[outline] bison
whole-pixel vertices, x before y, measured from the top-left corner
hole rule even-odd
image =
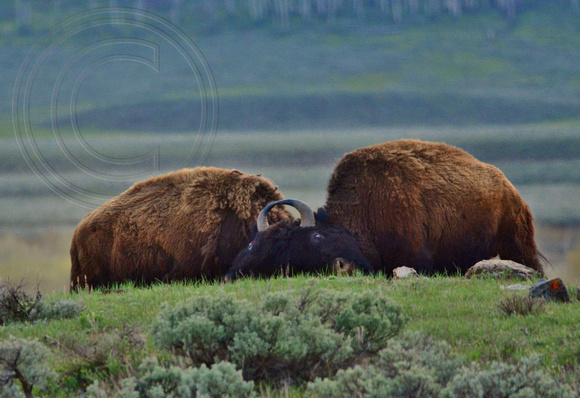
[[[288,267],[297,271],[312,271],[339,258],[344,263],[350,263],[366,272],[373,270],[391,274],[392,270],[401,266],[412,267],[423,274],[464,272],[478,261],[496,256],[515,261],[542,272],[542,267],[534,240],[534,229],[530,210],[517,191],[498,168],[479,161],[461,149],[446,144],[407,140],[400,140],[359,149],[345,155],[335,168],[328,184],[326,205],[316,213],[303,209],[309,222],[307,227],[299,229],[294,222],[283,221],[266,228],[264,224],[248,248],[241,252],[226,275],[230,279],[249,274],[271,274],[282,267]],[[261,213],[260,218],[264,219],[271,204]],[[357,242],[357,250],[353,250],[352,241]]]
[[[274,202],[265,207],[259,214],[257,225],[257,233],[251,244],[237,256],[232,267],[226,275],[225,280],[229,281],[245,275],[268,276],[279,270],[282,274],[317,272],[327,270],[339,274],[352,272],[356,267],[366,273],[374,272],[361,252],[357,240],[340,227],[330,225],[325,222],[320,222],[321,212],[315,215],[305,203],[293,198]],[[270,226],[267,219],[269,213],[274,206],[284,204],[294,207],[299,211],[301,219],[297,221],[282,221]]]
[[[237,254],[250,242],[258,214],[268,203],[283,199],[282,193],[268,179],[234,170],[201,167],[193,169],[186,169],[155,177],[137,183],[125,192],[109,201],[87,215],[75,230],[70,251],[71,259],[71,289],[105,286],[125,281],[133,281],[144,284],[149,284],[155,281],[171,281],[202,278],[221,278],[230,267]],[[292,220],[292,216],[280,207],[269,212],[269,218],[271,222]]]

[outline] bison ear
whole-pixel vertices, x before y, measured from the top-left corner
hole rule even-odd
[[[321,207],[315,212],[315,220],[319,222],[325,223],[328,222],[329,218],[329,216],[325,208]]]

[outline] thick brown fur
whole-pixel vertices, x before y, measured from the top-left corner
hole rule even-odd
[[[493,166],[481,162],[462,150],[445,144],[406,140],[400,140],[360,149],[345,155],[336,167],[329,182],[326,207],[331,224],[340,224],[359,239],[361,250],[375,270],[391,274],[393,269],[400,266],[409,266],[426,273],[465,271],[478,261],[496,256],[518,262],[541,272],[542,268],[534,240],[534,229],[530,210],[517,191],[500,170]]]
[[[193,169],[185,169],[139,182],[126,191],[90,213],[82,220],[74,232],[71,248],[71,288],[105,286],[125,281],[133,281],[147,284],[156,281],[171,281],[221,277],[227,271],[235,257],[252,239],[252,231],[259,213],[269,202],[283,199],[282,195],[268,179],[232,170],[200,167]],[[285,210],[274,208],[270,213],[270,223],[292,218]]]

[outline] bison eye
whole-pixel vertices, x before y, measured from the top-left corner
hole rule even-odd
[[[324,238],[324,236],[318,233],[314,232],[310,235],[310,240],[311,244],[316,245],[320,244],[320,243]]]
[[[251,243],[250,242],[247,248],[248,251],[251,251],[253,247],[253,244]]]

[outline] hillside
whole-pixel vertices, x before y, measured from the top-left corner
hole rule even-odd
[[[23,372],[14,379],[15,388],[20,389],[19,379],[32,383],[34,396],[76,396],[89,387],[91,397],[112,396],[122,388],[137,388],[145,396],[144,390],[158,385],[156,396],[170,396],[172,386],[184,384],[192,388],[209,388],[207,396],[237,396],[247,389],[262,397],[345,396],[363,392],[401,396],[439,397],[445,387],[459,396],[472,396],[478,388],[488,396],[514,396],[520,389],[544,397],[577,397],[579,392],[578,376],[580,371],[580,305],[576,287],[569,286],[572,303],[532,303],[530,313],[521,308],[509,316],[509,302],[524,298],[526,293],[505,289],[515,281],[490,278],[468,280],[456,277],[438,277],[407,280],[394,280],[381,277],[337,277],[320,275],[313,277],[301,276],[263,280],[241,280],[231,284],[212,283],[157,285],[150,288],[136,288],[126,285],[117,290],[83,292],[71,296],[60,294],[47,297],[42,318],[34,322],[11,321],[0,327],[1,348],[5,356],[23,346],[22,357],[14,361]],[[203,364],[214,371],[198,380],[188,373]],[[322,385],[311,385],[317,376],[337,384],[323,393]],[[356,364],[362,367],[348,379],[335,373]],[[380,363],[385,373],[374,374]],[[214,370],[214,364],[225,359],[224,363]],[[532,281],[516,282],[531,287]],[[126,384],[129,377],[137,384]]]
[[[292,130],[308,128],[346,128],[375,126],[513,124],[568,120],[577,123],[580,103],[580,21],[569,6],[549,2],[542,6],[523,8],[513,23],[495,9],[483,9],[456,19],[443,16],[430,21],[385,26],[372,21],[330,29],[325,26],[298,26],[281,35],[263,27],[191,36],[193,48],[182,54],[170,45],[187,45],[170,29],[161,36],[128,24],[133,20],[129,14],[123,31],[103,32],[89,27],[85,33],[75,31],[76,21],[38,42],[24,64],[26,53],[35,41],[12,38],[2,41],[1,82],[12,88],[18,76],[23,80],[34,70],[34,80],[30,84],[30,117],[35,135],[51,127],[57,119],[59,129],[65,134],[70,130],[69,97],[74,93],[74,115],[80,131],[111,130],[151,132],[196,130],[207,116],[222,130]],[[93,44],[118,40],[123,37],[151,41],[159,45],[160,56],[157,66],[148,64],[150,55],[139,45],[102,46],[73,61]],[[9,121],[13,100],[8,91],[0,95],[0,120]],[[82,77],[82,84],[73,90],[73,79]],[[3,126],[0,131],[10,135],[10,126]],[[122,62],[103,62],[105,56]]]

